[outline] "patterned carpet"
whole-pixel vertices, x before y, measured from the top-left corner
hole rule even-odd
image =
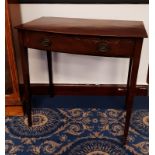
[[[6,155],[13,155],[15,154],[20,155],[37,155],[35,154],[44,155],[108,155],[149,155],[148,148],[149,124],[148,109],[139,108],[134,110],[133,114],[132,114],[130,130],[128,138],[128,143],[124,148],[122,145],[122,138],[125,119],[125,113],[122,109],[104,108],[93,108],[95,107],[88,108],[80,107],[74,108],[52,108],[49,106],[43,105],[44,102],[40,103],[37,98],[38,104],[37,108],[34,103],[33,114],[33,127],[28,127],[26,117],[6,117]],[[34,99],[33,102],[36,103]]]

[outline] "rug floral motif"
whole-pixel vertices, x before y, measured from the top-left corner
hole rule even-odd
[[[109,109],[86,109],[76,108],[72,109],[58,108],[53,109],[47,108],[33,108],[33,123],[32,127],[28,127],[27,121],[27,117],[6,117],[6,154],[9,155],[17,154],[18,155],[59,155],[131,155],[148,155],[148,137],[149,123],[148,110],[138,110],[134,111],[131,118],[131,122],[127,145],[125,147],[122,145],[124,124],[125,120],[125,112],[121,110]]]

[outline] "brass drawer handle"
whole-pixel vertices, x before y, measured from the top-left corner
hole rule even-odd
[[[99,46],[98,50],[101,52],[106,52],[110,50],[110,47],[105,43],[101,43]]]
[[[48,39],[44,39],[41,43],[42,46],[47,47],[50,45],[50,40]]]

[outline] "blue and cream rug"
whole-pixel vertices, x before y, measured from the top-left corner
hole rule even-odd
[[[143,100],[140,104],[142,108],[137,108],[139,105],[134,109],[131,119],[131,124],[128,139],[128,143],[124,148],[122,145],[122,140],[125,118],[125,113],[117,103],[120,100],[115,98],[115,100],[118,108],[102,108],[105,106],[97,105],[97,103],[100,99],[95,98],[88,99],[90,102],[96,102],[97,107],[91,105],[89,109],[82,105],[87,103],[82,103],[82,98],[80,102],[80,100],[76,97],[72,100],[65,99],[69,102],[74,102],[73,104],[79,100],[81,107],[64,106],[60,107],[52,106],[54,104],[58,101],[62,103],[59,99],[54,99],[34,97],[32,101],[34,105],[33,106],[33,127],[28,127],[26,117],[6,117],[6,154],[9,155],[49,155],[47,154],[54,155],[131,155],[149,155],[148,149],[149,123],[148,108],[146,108],[146,105],[142,106]],[[113,105],[111,100],[106,99],[109,105]],[[48,100],[49,102],[54,101],[50,104],[44,101]],[[66,103],[62,104],[65,105]]]

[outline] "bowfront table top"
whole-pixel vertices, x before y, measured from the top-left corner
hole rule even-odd
[[[104,20],[88,19],[72,18],[52,17],[42,17],[37,19],[15,27],[19,29],[30,30],[58,33],[66,34],[85,35],[103,36],[122,37],[140,37],[144,38],[147,37],[147,34],[142,21],[135,21],[115,20]]]

